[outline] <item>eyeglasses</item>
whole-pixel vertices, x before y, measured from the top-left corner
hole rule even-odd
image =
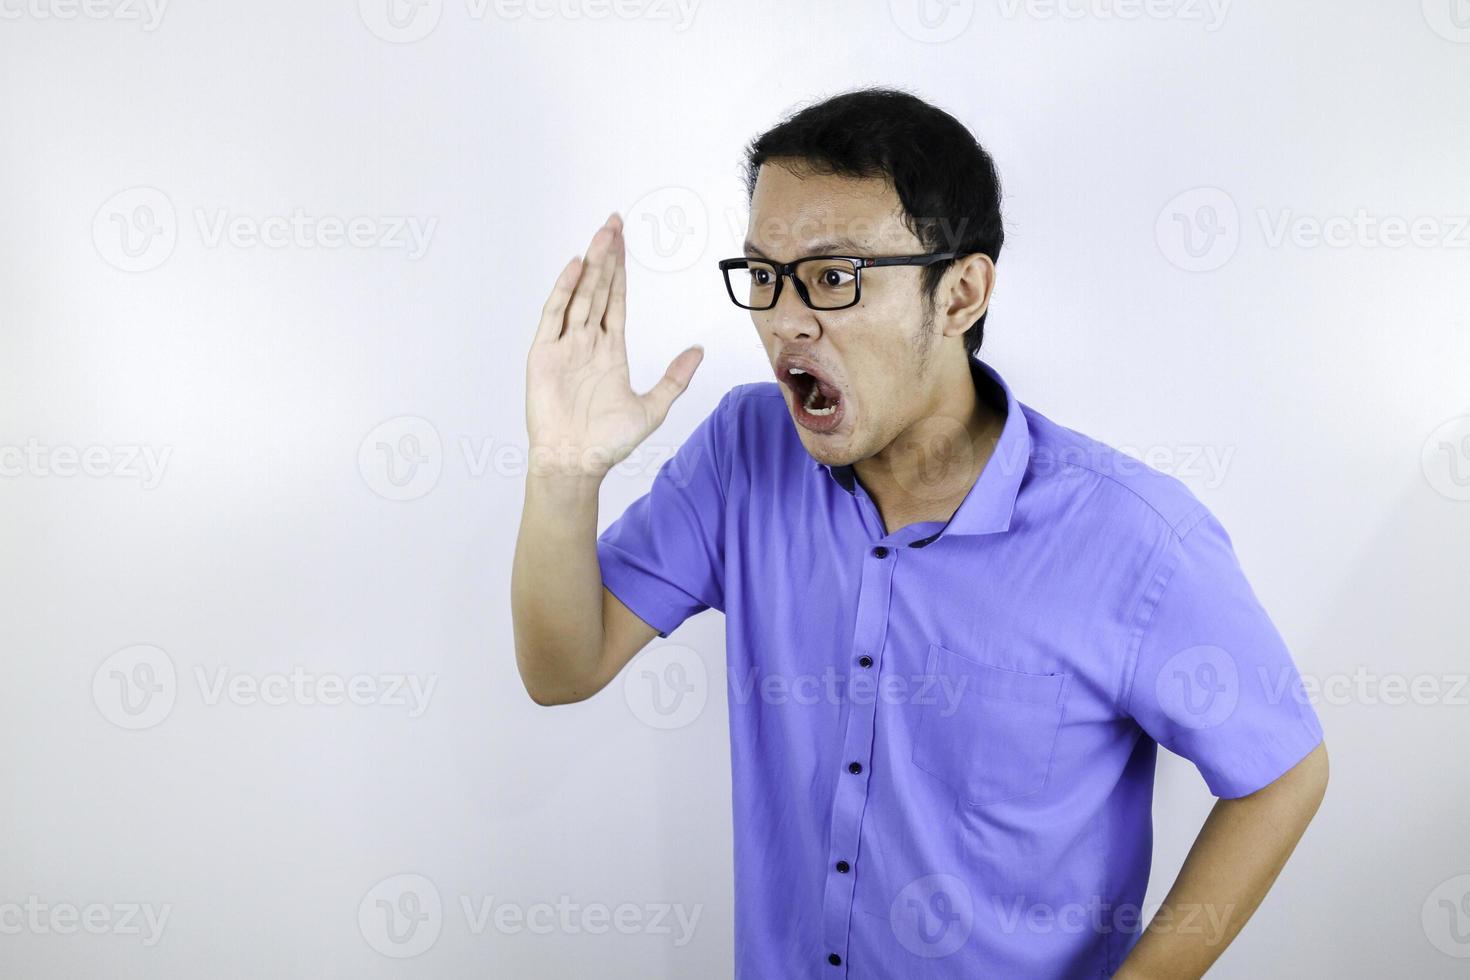
[[[861,269],[888,266],[924,266],[957,257],[961,252],[947,251],[920,255],[865,257],[827,255],[806,257],[789,263],[777,263],[759,259],[735,258],[720,260],[718,264],[731,299],[737,306],[749,310],[768,310],[774,308],[780,295],[783,278],[790,276],[800,298],[811,309],[825,311],[841,309],[856,305],[860,299]]]

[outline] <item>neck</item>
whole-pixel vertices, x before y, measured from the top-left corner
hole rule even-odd
[[[889,534],[911,523],[949,520],[974,484],[992,454],[1004,424],[1004,411],[998,412],[978,397],[968,358],[951,360],[928,384],[931,397],[916,419],[880,452],[854,464],[854,471],[877,505]]]

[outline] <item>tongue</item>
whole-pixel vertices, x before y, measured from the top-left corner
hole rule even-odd
[[[840,396],[837,388],[813,378],[816,396],[813,400],[813,408],[825,408],[839,400]]]

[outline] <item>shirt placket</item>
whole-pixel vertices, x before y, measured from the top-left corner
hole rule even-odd
[[[852,906],[856,878],[861,872],[859,845],[863,817],[868,796],[879,689],[878,680],[887,633],[891,588],[898,550],[890,545],[874,544],[865,551],[849,666],[847,690],[848,708],[843,736],[843,753],[833,801],[828,860],[825,883],[823,917],[828,977],[847,977]]]

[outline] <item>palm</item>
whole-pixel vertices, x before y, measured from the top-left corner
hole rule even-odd
[[[601,477],[661,424],[673,400],[685,390],[702,355],[697,348],[689,348],[676,357],[659,383],[647,393],[635,393],[630,383],[625,341],[626,281],[620,221],[614,216],[593,238],[585,261],[572,260],[558,279],[547,302],[527,361],[527,422],[535,472]]]

